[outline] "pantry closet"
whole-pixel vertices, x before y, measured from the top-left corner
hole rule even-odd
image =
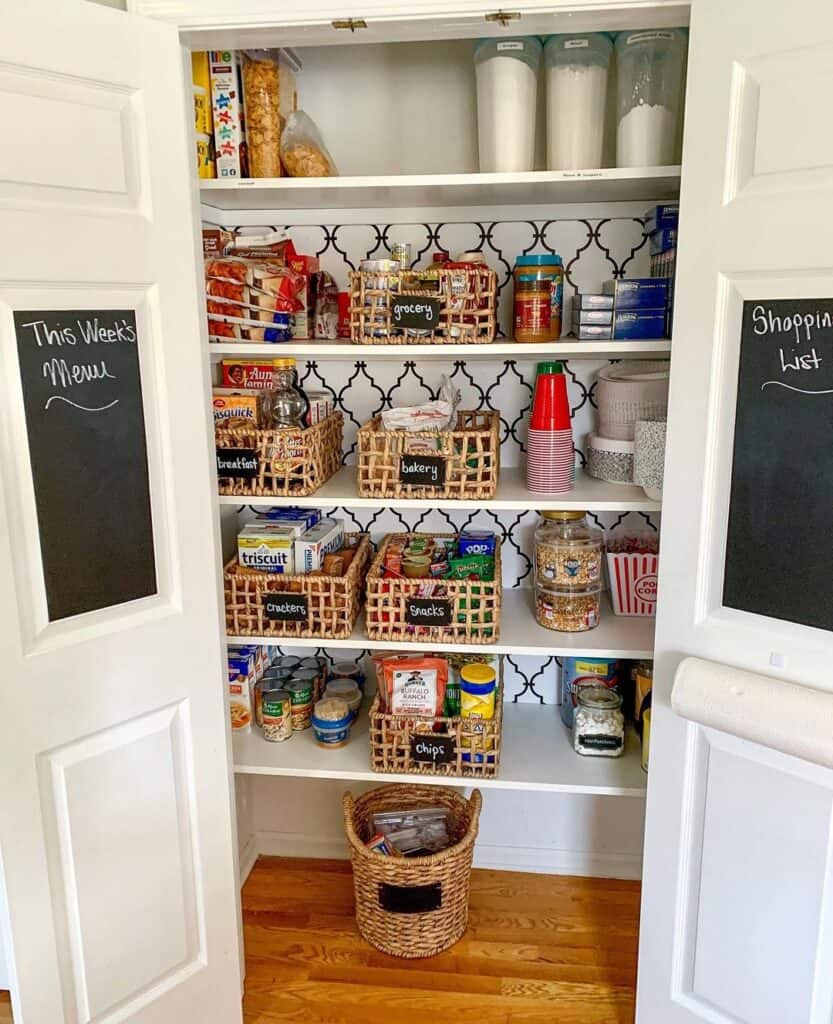
[[[831,202],[829,134],[820,132],[833,67],[833,22],[824,0],[800,0],[800,14],[750,0],[619,0],[615,3],[532,0],[499,12],[475,0],[371,0],[360,10],[333,3],[202,0],[132,0],[131,15],[63,4],[36,60],[31,54],[43,8],[14,12],[1,48],[0,84],[55,158],[45,172],[43,152],[25,139],[19,168],[4,173],[11,234],[27,240],[3,260],[4,453],[6,640],[14,676],[33,684],[12,701],[0,735],[16,777],[0,822],[15,1019],[21,1022],[236,1020],[246,953],[239,930],[239,888],[259,855],[346,857],[341,795],[423,777],[376,774],[370,767],[366,718],[341,750],[321,750],[306,736],[271,744],[256,730],[230,735],[224,644],[274,639],[228,634],[218,582],[241,528],[265,506],[320,508],[378,544],[387,533],[489,530],[502,541],[502,614],[497,643],[438,644],[441,649],[502,655],[504,698],[500,768],[493,777],[445,777],[442,783],[484,796],[474,866],[644,880],[637,1022],[663,1024],[746,1020],[759,1024],[829,1020],[833,993],[823,965],[830,940],[832,755],[819,723],[828,720],[830,635],[796,608],[762,609],[755,584],[726,553],[727,521],[735,508],[732,537],[749,543],[746,523],[731,468],[745,466],[751,446],[734,433],[739,361],[757,335],[744,302],[830,305],[829,258],[807,228],[817,204]],[[200,229],[206,225],[242,231],[283,230],[345,289],[349,271],[403,243],[425,265],[435,250],[483,254],[498,276],[498,334],[492,344],[370,344],[292,339],[264,354],[295,357],[302,386],[327,393],[345,420],[343,464],[314,494],[286,499],[217,492],[214,437],[207,402],[224,358],[264,355],[262,342],[207,342]],[[154,587],[112,600],[81,589],[54,615],[62,579],[44,539],[30,405],[34,377],[21,376],[30,325],[69,310],[136,318],[148,487],[129,506],[149,533]],[[663,166],[615,167],[618,108],[610,79],[600,170],[547,171],[545,99],[558,94],[556,76],[539,80],[532,170],[480,171],[475,39],[682,29],[689,32],[684,148]],[[314,119],[339,170],[337,177],[195,180],[190,50],[285,47],[298,54],[301,106]],[[499,413],[501,472],[494,498],[360,497],[356,480],[358,429],[380,410],[435,398],[444,374],[462,393],[461,408]],[[614,615],[606,597],[596,629],[564,634],[537,625],[531,598],[534,538],[540,510],[585,511],[591,524],[661,533],[658,620]],[[663,496],[586,475],[600,370],[619,359],[647,363],[672,360]],[[642,770],[638,737],[630,730],[622,758],[576,755],[559,715],[559,662],[577,655],[655,662],[650,774]],[[679,199],[681,214],[673,338],[581,340],[566,335],[570,304],[608,279],[648,278],[652,264],[645,213]],[[539,360],[563,361],[580,467],[567,495],[535,495],[526,488],[527,423]],[[566,275],[564,338],[544,345],[513,340],[511,270],[519,254],[559,252]],[[371,651],[408,647],[394,640],[369,641],[360,617],[350,635],[329,641],[313,636],[278,642],[283,652],[364,664]],[[101,560],[120,551],[107,489],[117,477],[112,464],[90,487],[101,511]],[[97,520],[65,525],[75,572]],[[83,119],[92,157],[82,154],[61,103]],[[815,503],[814,474],[800,467],[797,486]],[[755,388],[737,405],[739,425],[764,389]],[[832,334],[819,325],[814,340],[827,359]],[[723,596],[724,564],[738,585],[731,600]],[[790,423],[789,412],[775,405],[763,418]],[[761,955],[748,962],[750,921]],[[788,119],[795,145],[782,146]],[[773,330],[766,343],[789,344]]]

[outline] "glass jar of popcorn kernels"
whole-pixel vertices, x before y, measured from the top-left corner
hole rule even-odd
[[[587,523],[585,512],[557,511],[545,511],[540,513],[543,521],[536,528],[534,540],[535,587],[550,590],[579,589],[601,587],[604,540],[603,531]]]

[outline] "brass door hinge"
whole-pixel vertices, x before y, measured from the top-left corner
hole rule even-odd
[[[501,10],[496,12],[488,13],[484,16],[487,22],[497,22],[506,27],[512,21],[520,20],[521,16],[521,12],[506,12]]]
[[[354,32],[358,29],[367,29],[367,23],[365,19],[361,18],[349,18],[345,19],[336,19],[331,22],[333,28],[338,29],[346,29]]]

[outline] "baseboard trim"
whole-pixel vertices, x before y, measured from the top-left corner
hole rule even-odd
[[[474,865],[481,868],[547,874],[626,879],[640,879],[642,872],[641,855],[549,849],[537,847],[516,847],[478,843],[475,849]],[[257,832],[249,843],[256,843],[256,853],[249,870],[258,854],[275,856],[329,859],[347,859],[349,855],[346,839],[271,832]],[[243,861],[241,855],[241,875],[243,879]]]
[[[253,833],[247,841],[239,855],[239,866],[240,884],[241,888],[245,883],[255,864],[260,853],[259,836]]]

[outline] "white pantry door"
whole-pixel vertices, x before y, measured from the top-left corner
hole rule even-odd
[[[15,1024],[186,1024],[234,1024],[240,1020],[238,917],[217,575],[218,539],[212,509],[213,469],[206,361],[202,347],[190,110],[183,90],[183,60],[175,28],[75,0],[3,4],[0,38],[0,103],[5,127],[0,152],[0,529],[0,864],[7,892]]]
[[[833,428],[833,258],[830,239],[833,228],[833,4],[828,0],[693,0],[665,484],[637,1010],[637,1024],[829,1024],[833,1016],[833,632],[833,534],[829,528],[809,531],[805,524],[831,522],[833,447],[818,448]],[[779,536],[756,550],[756,538]],[[734,675],[726,665],[755,675]]]

